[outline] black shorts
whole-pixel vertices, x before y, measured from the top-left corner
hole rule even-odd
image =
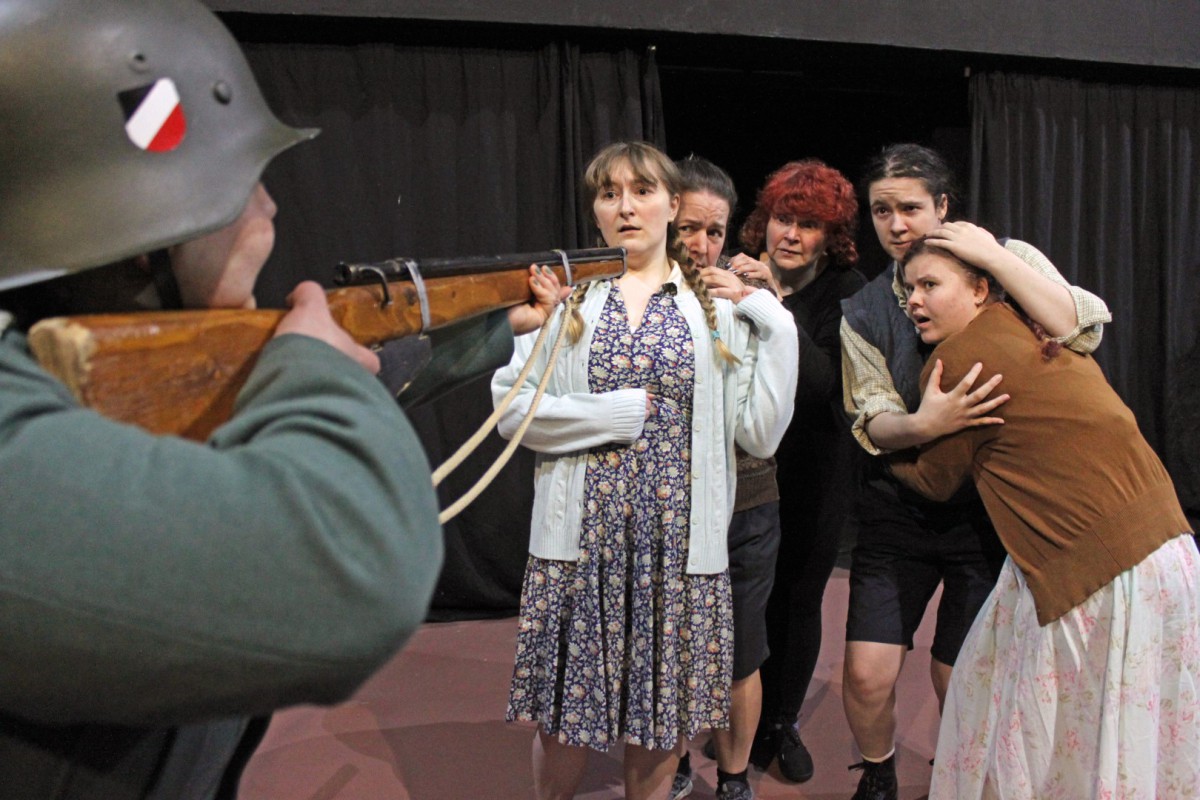
[[[780,543],[779,502],[771,502],[733,514],[728,533],[729,567],[734,618],[734,651],[733,680],[740,680],[753,674],[767,658],[766,607],[774,581],[775,565]]]
[[[911,649],[916,630],[939,583],[943,585],[931,655],[943,664],[954,665],[960,646],[983,603],[993,588],[1006,554],[978,498],[972,502],[933,505],[908,503],[892,493],[867,485],[857,502],[858,538],[852,555],[846,640],[899,644]]]

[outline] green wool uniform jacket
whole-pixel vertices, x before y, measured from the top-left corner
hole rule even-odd
[[[235,790],[248,719],[291,704],[340,702],[390,657],[423,620],[442,559],[441,531],[425,453],[390,391],[362,368],[321,341],[293,334],[269,342],[239,398],[235,415],[204,444],[151,435],[80,408],[67,390],[30,360],[22,334],[9,329],[0,345],[0,798],[164,798],[224,796]],[[492,340],[491,361],[503,363],[511,352],[512,336],[506,325]]]

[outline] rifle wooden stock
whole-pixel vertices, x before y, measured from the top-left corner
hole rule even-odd
[[[29,331],[30,348],[43,367],[64,382],[82,404],[116,420],[137,424],[153,433],[178,435],[201,441],[232,414],[234,402],[263,348],[286,311],[280,310],[196,310],[59,317],[41,321]],[[537,253],[488,259],[438,260],[428,276],[418,261],[428,306],[429,330],[531,300],[527,269],[532,262],[552,268],[563,285],[619,276],[625,269],[623,249],[568,251],[570,280],[558,253]],[[384,305],[385,283],[382,278],[372,285],[356,285],[330,290],[327,295],[332,315],[359,343],[369,346],[422,331],[422,311],[417,287],[408,279],[386,280],[389,302]],[[482,270],[463,274],[463,268]]]

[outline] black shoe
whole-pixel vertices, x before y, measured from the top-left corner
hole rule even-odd
[[[851,800],[898,800],[898,786],[894,755],[879,763],[863,761],[848,768],[852,770],[860,768],[863,772],[856,791]]]
[[[801,740],[797,727],[793,725],[782,728],[778,740],[778,753],[780,772],[789,780],[801,783],[811,779],[814,772],[814,764],[810,753]]]

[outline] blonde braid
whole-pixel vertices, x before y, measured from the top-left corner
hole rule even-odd
[[[569,316],[566,321],[568,339],[572,345],[577,344],[582,336],[585,325],[583,317],[579,310],[581,303],[591,284],[587,281],[575,287],[568,299],[563,313]]]
[[[727,365],[740,365],[740,360],[729,349],[723,340],[719,337],[716,312],[712,299],[704,282],[690,258],[685,258],[680,264],[681,271],[688,284],[696,295],[704,312],[709,329],[713,332],[714,348]]]

